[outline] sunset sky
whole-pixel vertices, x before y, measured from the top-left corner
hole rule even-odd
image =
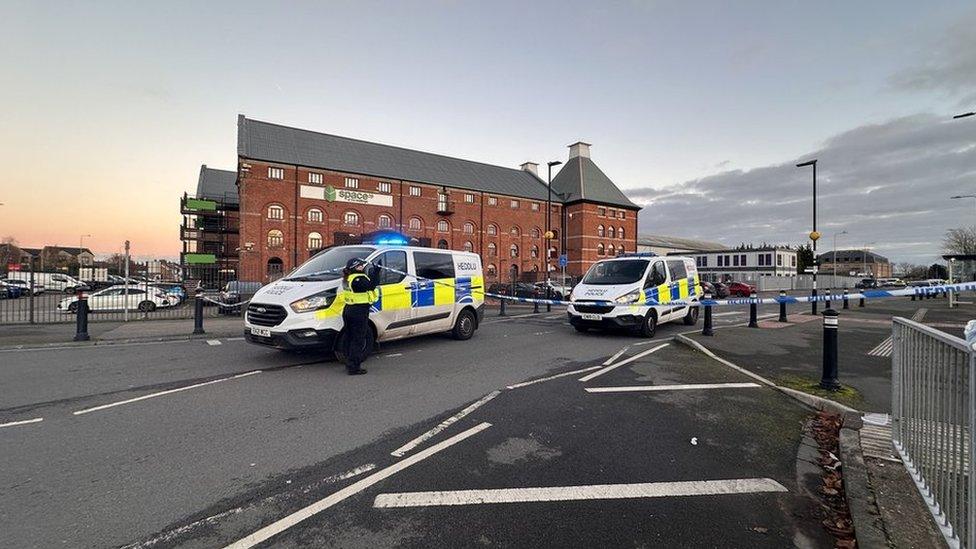
[[[802,242],[808,223],[807,174],[791,168],[795,160],[819,153],[824,176],[823,222],[828,231],[849,230],[847,245],[870,243],[894,260],[933,261],[945,229],[975,222],[973,202],[948,201],[949,194],[976,192],[976,118],[948,123],[954,113],[976,109],[976,10],[971,2],[753,2],[737,3],[627,2],[292,2],[276,5],[240,2],[6,2],[0,8],[5,30],[0,35],[0,204],[0,237],[13,236],[24,246],[78,245],[80,234],[97,254],[114,253],[129,238],[137,256],[177,257],[180,194],[195,187],[200,164],[232,170],[236,163],[236,115],[509,166],[566,158],[566,144],[582,139],[593,144],[593,160],[636,201],[648,205],[641,214],[641,231],[725,241]]]

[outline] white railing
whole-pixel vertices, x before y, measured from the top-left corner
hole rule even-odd
[[[976,548],[976,475],[973,470],[973,425],[976,383],[973,352],[964,340],[904,318],[893,318],[892,389],[892,436],[894,444],[950,547]]]

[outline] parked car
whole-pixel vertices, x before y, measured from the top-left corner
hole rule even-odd
[[[147,313],[157,309],[171,306],[171,302],[163,291],[157,288],[129,286],[114,286],[92,293],[88,298],[88,307],[90,311],[109,311],[136,310]],[[57,306],[57,310],[64,313],[77,313],[78,301],[76,295],[62,300]]]
[[[755,291],[755,287],[749,284],[741,282],[730,282],[727,286],[729,294],[736,297],[748,297]]]
[[[547,285],[550,291],[549,296],[550,299],[563,300],[570,294],[572,288],[569,286],[559,284],[552,281],[547,282],[543,281],[535,284],[535,286],[538,290],[539,294],[544,298],[546,294]]]
[[[723,299],[729,296],[729,291],[726,285],[720,282],[713,282],[701,281],[700,284],[703,290],[703,292],[710,293],[714,299]]]
[[[263,285],[261,282],[237,281],[230,281],[222,288],[219,298],[220,302],[228,304],[241,304],[251,299]],[[241,305],[234,306],[221,306],[217,311],[222,314],[236,314],[241,312]]]
[[[855,284],[855,288],[860,289],[874,289],[879,287],[878,280],[871,278],[866,278],[861,280]]]
[[[21,289],[21,295],[25,296],[28,295],[31,285],[29,281],[17,279],[6,279],[1,282],[3,282],[10,286],[15,286]],[[38,295],[44,291],[43,285],[37,284],[35,283],[33,287],[33,294]]]
[[[43,272],[12,271],[7,274],[7,279],[13,279],[29,281],[33,278],[35,284],[41,285],[48,291],[61,291],[65,293],[75,293],[78,289],[87,290],[89,287],[82,282],[71,276],[63,273]]]
[[[187,297],[187,293],[181,284],[177,283],[154,283],[149,286],[161,289],[173,301],[173,305],[180,305]]]
[[[12,299],[19,298],[22,292],[21,287],[16,285],[10,284],[5,281],[0,281],[0,299]]]

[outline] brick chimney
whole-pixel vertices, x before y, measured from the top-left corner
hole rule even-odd
[[[570,152],[569,153],[569,157],[570,159],[578,157],[590,158],[590,148],[591,144],[580,141],[573,144],[569,145]]]
[[[530,173],[538,177],[538,164],[533,162],[526,162],[520,165],[521,169]]]

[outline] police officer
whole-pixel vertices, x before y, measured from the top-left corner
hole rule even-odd
[[[366,273],[367,262],[361,259],[353,258],[348,261],[346,267],[343,271],[343,294],[344,298],[343,319],[345,330],[345,350],[347,371],[349,375],[360,375],[368,372],[360,366],[370,350],[367,346],[369,331],[368,318],[371,306],[377,299],[376,287],[379,279],[379,268],[374,266]]]

